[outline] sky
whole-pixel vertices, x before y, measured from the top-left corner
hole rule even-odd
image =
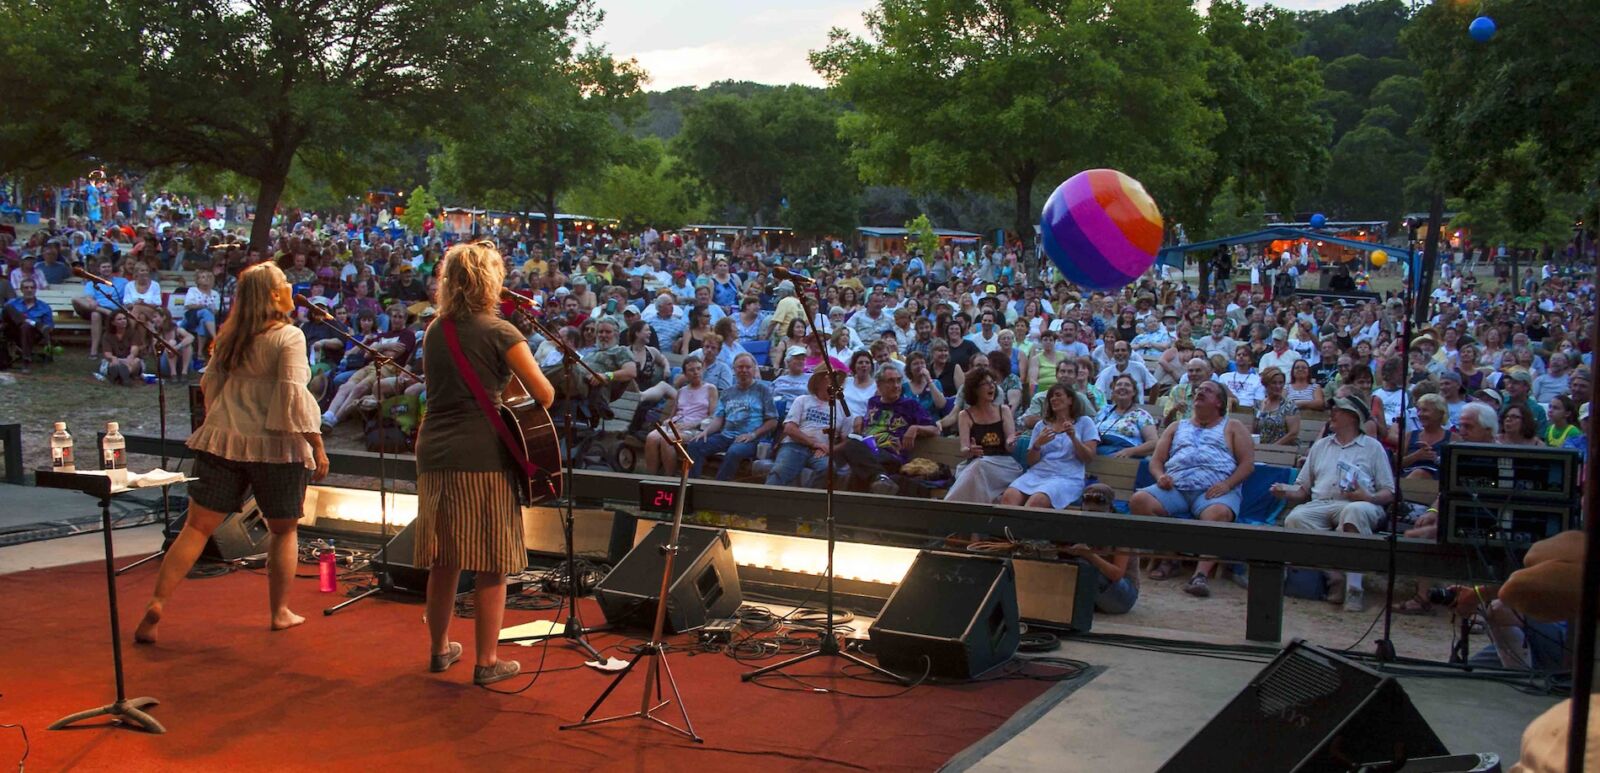
[[[825,47],[829,30],[837,26],[859,33],[865,31],[860,14],[875,3],[871,0],[813,0],[809,2],[756,0],[596,0],[606,17],[594,40],[621,58],[635,58],[652,78],[646,88],[655,92],[682,86],[704,86],[719,80],[742,80],[773,84],[823,85],[807,61],[807,52]],[[1295,10],[1325,10],[1343,6],[1353,0],[1279,0],[1273,4]]]

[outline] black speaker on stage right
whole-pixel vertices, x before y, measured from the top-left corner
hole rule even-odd
[[[227,515],[208,540],[201,554],[202,558],[230,562],[266,553],[268,548],[269,531],[254,497],[250,497],[243,504],[240,511]],[[164,536],[163,550],[168,550],[182,529],[187,517],[187,513],[172,519]]]
[[[1161,768],[1162,773],[1188,773],[1194,771],[1253,770],[1313,773],[1354,770],[1363,763],[1448,755],[1448,751],[1409,699],[1398,681],[1323,649],[1295,640]]]
[[[732,617],[742,603],[742,592],[727,530],[683,525],[679,535],[679,547],[668,589],[666,628],[668,632],[678,633],[703,627],[708,619]],[[652,627],[660,590],[665,557],[663,550],[671,535],[671,523],[658,523],[611,571],[595,588],[594,594],[609,623],[647,629]]]
[[[869,629],[873,651],[882,667],[903,674],[921,674],[926,669],[931,676],[965,679],[976,677],[1009,660],[1016,652],[1020,637],[1019,611],[1014,570],[1010,559],[922,550]]]

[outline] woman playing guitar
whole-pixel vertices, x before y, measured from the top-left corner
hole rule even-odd
[[[416,445],[419,495],[415,550],[416,565],[430,567],[427,595],[427,622],[431,639],[430,671],[443,672],[462,656],[462,645],[447,639],[460,572],[475,572],[475,684],[487,685],[516,675],[521,667],[516,661],[498,661],[497,647],[505,602],[505,575],[526,568],[521,512],[505,445],[489,439],[505,435],[496,427],[497,415],[485,404],[498,401],[515,377],[535,401],[547,407],[554,399],[554,390],[537,365],[524,337],[513,325],[496,315],[504,276],[504,259],[491,243],[479,242],[454,246],[446,253],[440,271],[437,295],[440,318],[423,342],[424,371],[429,374],[426,411]]]

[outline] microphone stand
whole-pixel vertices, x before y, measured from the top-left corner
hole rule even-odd
[[[501,644],[562,638],[597,662],[603,663],[607,660],[586,638],[588,633],[604,631],[605,627],[586,628],[579,617],[578,600],[581,590],[576,564],[574,529],[575,497],[573,493],[575,459],[573,428],[576,421],[574,403],[577,387],[577,366],[586,371],[597,381],[604,383],[604,379],[581,359],[576,351],[559,336],[518,306],[516,310],[543,336],[562,352],[563,376],[567,383],[567,393],[564,413],[563,444],[564,511],[562,516],[565,547],[565,558],[568,580],[566,594],[567,616],[561,631],[499,638]],[[517,303],[532,305],[530,297],[504,290],[505,295]]]
[[[907,679],[841,649],[835,633],[836,610],[834,585],[835,575],[834,557],[836,538],[834,503],[836,488],[836,464],[837,452],[831,448],[839,434],[837,424],[837,412],[841,407],[849,418],[849,409],[844,399],[842,374],[832,366],[820,332],[804,299],[797,293],[802,305],[813,341],[822,353],[822,366],[827,375],[829,398],[829,419],[828,432],[830,448],[827,467],[825,500],[826,558],[825,630],[817,649],[740,675],[741,681],[748,682],[767,674],[820,657],[839,658],[903,685],[911,682]],[[819,313],[824,301],[820,284],[813,283]]]
[[[146,334],[148,339],[160,349],[165,351],[175,364],[178,360],[177,350],[162,338],[149,323],[131,312],[114,293],[115,284],[104,282],[84,272],[81,276],[90,283],[110,287],[114,291],[104,291],[100,294],[109,300]],[[167,423],[167,406],[164,371],[160,366],[160,355],[156,356],[159,437],[161,466],[164,470],[170,461],[167,451],[168,436]],[[164,547],[113,572],[118,576],[141,565],[164,556],[167,551]],[[164,534],[170,529],[170,507],[169,486],[162,485],[162,519]]]
[[[323,610],[324,616],[330,616],[357,602],[377,594],[393,590],[387,551],[391,539],[388,532],[387,509],[388,482],[386,445],[383,441],[383,392],[382,388],[383,372],[386,365],[418,382],[422,379],[405,368],[395,363],[391,357],[377,350],[336,325],[332,325],[328,328],[349,343],[367,352],[375,368],[374,391],[378,403],[379,459],[379,481],[380,541],[377,557],[376,585],[344,601]],[[334,317],[330,311],[318,304],[307,302],[310,313],[323,320],[330,320]]]

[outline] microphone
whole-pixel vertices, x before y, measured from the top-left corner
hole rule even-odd
[[[791,272],[783,266],[777,266],[773,268],[773,276],[781,280],[789,280],[800,286],[814,285],[816,281],[815,279]]]
[[[542,301],[538,298],[526,295],[506,288],[501,288],[501,295],[502,299],[510,301],[523,303],[537,310],[542,308]]]
[[[71,269],[73,274],[92,283],[104,285],[113,285],[112,281],[91,272],[79,266],[75,266]]]
[[[330,319],[334,316],[331,311],[319,304],[315,303],[304,295],[299,293],[295,293],[293,299],[298,305],[303,306],[311,310],[313,314],[319,315],[322,319]]]

